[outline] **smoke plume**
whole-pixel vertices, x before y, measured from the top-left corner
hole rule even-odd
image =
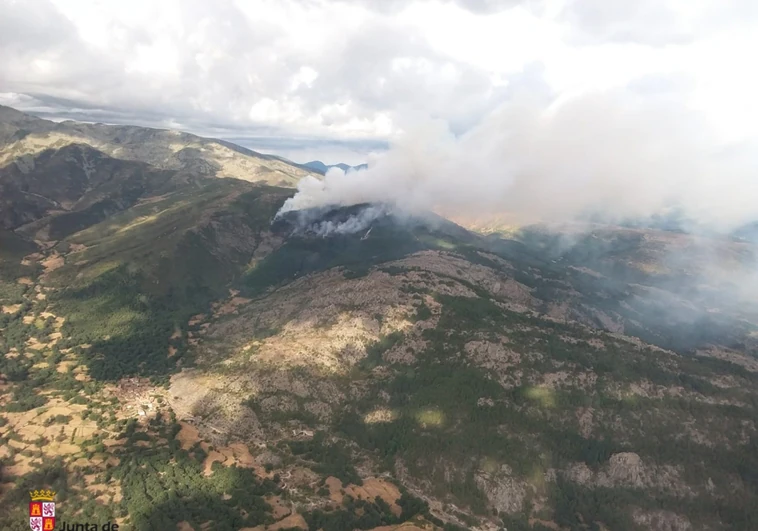
[[[300,210],[291,213],[289,221],[293,227],[292,234],[299,235],[309,235],[323,237],[338,235],[352,234],[370,229],[374,222],[387,216],[393,215],[393,209],[390,205],[382,204],[371,204],[350,212],[340,212],[336,214],[327,207],[319,207]],[[282,212],[276,215],[279,220],[286,212]]]
[[[333,167],[323,180],[310,176],[299,182],[297,194],[285,203],[281,212],[331,205],[349,205],[368,202],[391,203],[406,211],[432,210],[450,217],[510,216],[520,223],[569,221],[590,216],[607,221],[638,219],[675,212],[693,223],[717,231],[728,231],[758,218],[757,153],[746,145],[729,145],[720,141],[698,114],[670,101],[645,98],[626,92],[609,92],[548,101],[521,94],[492,114],[463,136],[454,137],[442,122],[426,121],[410,125],[387,153],[372,160],[366,170],[346,173]]]
[[[758,253],[748,237],[758,232],[758,157],[747,141],[741,145],[724,143],[698,114],[669,100],[616,92],[581,96],[548,102],[526,95],[516,97],[464,135],[456,138],[442,122],[421,121],[411,125],[386,154],[369,161],[368,170],[347,173],[332,168],[322,180],[311,176],[300,181],[296,195],[286,202],[279,214],[317,216],[304,225],[318,235],[355,232],[369,228],[379,211],[350,209],[349,218],[318,220],[318,213],[342,206],[370,203],[415,215],[428,210],[458,221],[492,219],[520,225],[542,223],[548,234],[543,241],[555,243],[533,249],[559,268],[565,255],[578,266],[601,272],[598,282],[625,287],[614,296],[624,297],[625,318],[665,345],[731,344],[738,338],[758,337]],[[625,222],[627,229],[611,225],[605,237],[595,237],[593,223],[570,223],[588,220],[609,223]],[[664,231],[641,231],[633,227],[654,224],[659,227],[682,228],[693,234]],[[742,234],[743,242],[718,235]]]

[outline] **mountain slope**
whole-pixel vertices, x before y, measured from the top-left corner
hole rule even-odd
[[[69,521],[118,521],[122,529],[309,529],[339,530],[370,529],[750,530],[758,528],[758,315],[751,283],[758,249],[749,242],[707,239],[662,231],[599,226],[524,229],[507,236],[476,234],[432,214],[406,215],[387,205],[359,205],[274,215],[294,190],[233,179],[218,179],[196,167],[156,162],[164,133],[158,131],[158,145],[129,152],[146,160],[124,160],[79,142],[33,152],[0,168],[0,426],[0,527],[26,530],[26,491],[44,486],[59,492],[57,511]],[[21,130],[50,127],[48,122],[12,113],[1,133],[15,146]]]
[[[592,521],[612,529],[650,528],[641,523],[659,516],[714,528],[750,529],[757,515],[743,512],[745,496],[754,497],[751,475],[754,470],[756,366],[750,355],[741,358],[745,366],[719,360],[703,350],[699,356],[685,356],[642,343],[631,337],[540,316],[536,309],[545,303],[510,275],[507,262],[483,267],[449,251],[423,251],[380,266],[357,278],[335,270],[309,275],[250,302],[231,299],[189,333],[198,338],[198,368],[172,378],[171,407],[200,426],[214,426],[225,437],[259,440],[288,440],[289,430],[323,430],[353,444],[353,461],[370,470],[389,470],[417,495],[428,498],[440,516],[465,528],[495,509],[512,525],[535,519],[575,530]],[[251,410],[230,406],[245,403]]]
[[[114,159],[86,145],[71,144],[58,149],[48,149],[35,156],[26,157],[0,169],[0,224],[8,229],[18,229],[22,226],[47,218],[43,226],[27,227],[20,231],[29,234],[46,230],[45,235],[37,234],[38,239],[58,239],[133,205],[141,198],[170,189],[174,172],[158,170],[144,163]]]
[[[115,158],[146,163],[159,169],[178,170],[195,174],[222,177],[231,177],[252,182],[259,181],[277,185],[292,186],[311,170],[274,156],[263,155],[230,143],[176,131],[153,129],[144,127],[91,124],[68,121],[58,123],[33,117],[7,107],[0,106],[0,167],[20,157],[35,155],[47,149],[57,149],[70,144],[86,144]]]

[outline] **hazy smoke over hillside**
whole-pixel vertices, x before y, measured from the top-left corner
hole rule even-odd
[[[365,202],[390,202],[409,210],[430,209],[452,216],[511,214],[520,222],[565,221],[590,214],[612,220],[639,218],[675,211],[712,230],[729,230],[758,218],[758,188],[756,152],[747,145],[728,145],[721,143],[697,115],[672,103],[619,92],[589,95],[548,103],[523,95],[488,116],[464,136],[454,138],[442,123],[430,121],[411,125],[387,153],[370,162],[368,170],[346,174],[338,169],[330,170],[323,181],[311,176],[300,181],[297,194],[284,205],[282,212],[327,205],[349,205]]]
[[[342,213],[338,218],[329,208],[314,208],[292,212],[288,217],[293,229],[291,233],[301,235],[313,235],[321,237],[336,235],[352,234],[362,231],[367,231],[375,221],[381,218],[392,215],[392,209],[389,205],[381,204],[371,204],[351,212]],[[283,217],[278,215],[279,220]]]

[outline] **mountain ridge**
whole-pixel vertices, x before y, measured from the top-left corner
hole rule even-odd
[[[262,154],[223,140],[209,139],[178,131],[134,126],[95,124],[70,121],[54,122],[34,117],[8,107],[0,106],[0,164],[7,164],[23,155],[33,155],[49,147],[56,148],[72,143],[85,143],[115,158],[146,162],[160,169],[183,170],[215,176],[293,186],[310,171],[302,166],[277,156]]]
[[[304,166],[321,174],[325,174],[330,168],[338,168],[345,172],[352,171],[358,171],[367,169],[368,165],[364,163],[357,165],[350,165],[343,163],[332,164],[328,165],[318,160],[314,160],[304,164]]]
[[[60,492],[59,512],[93,521],[117,521],[124,530],[186,529],[461,530],[750,530],[758,527],[758,314],[751,290],[758,250],[754,244],[649,229],[607,226],[529,227],[482,235],[431,213],[406,213],[391,205],[361,204],[276,214],[295,189],[224,177],[211,152],[174,150],[165,144],[172,133],[112,128],[87,138],[91,126],[66,125],[63,138],[20,113],[0,112],[0,152],[11,160],[0,169],[0,420],[0,527],[25,530],[27,489],[44,486]],[[130,160],[111,156],[117,136],[127,145]],[[156,144],[134,148],[137,140]]]

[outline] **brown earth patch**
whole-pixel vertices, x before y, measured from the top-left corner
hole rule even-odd
[[[27,411],[14,413],[10,412],[4,414],[10,426],[17,431],[29,425],[40,423],[50,416],[61,414],[70,414],[77,413],[86,408],[82,405],[65,404],[59,399],[52,399],[44,406]]]
[[[97,474],[87,474],[83,476],[85,483],[85,488],[90,492],[98,496],[107,490],[107,485],[103,484],[94,484],[97,480]]]
[[[43,343],[39,342],[37,338],[32,337],[27,340],[27,345],[29,349],[40,351],[38,350],[43,350],[52,346],[48,343]]]
[[[193,326],[201,323],[206,319],[206,315],[204,314],[198,314],[196,315],[191,317],[189,321],[188,322],[188,326]]]
[[[345,494],[354,498],[369,501],[373,501],[378,497],[382,498],[390,507],[393,513],[398,517],[402,511],[396,502],[401,496],[399,489],[394,484],[379,478],[366,478],[362,486],[350,485],[343,487],[342,482],[337,478],[330,476],[325,481],[326,485],[330,492],[330,499],[336,503],[341,505]]]
[[[379,478],[370,478],[365,479],[362,486],[349,485],[344,489],[346,493],[350,495],[354,498],[372,501],[379,497],[383,499],[390,507],[391,511],[397,516],[401,515],[402,510],[396,502],[401,496],[399,489],[393,484]]]
[[[272,514],[274,519],[278,521],[285,517],[289,516],[292,512],[290,506],[279,496],[267,496],[265,500],[272,508]]]
[[[256,461],[245,444],[241,443],[233,443],[228,446],[232,451],[234,456],[235,462],[238,467],[249,468],[256,468]]]
[[[77,453],[81,451],[81,448],[77,445],[66,442],[51,442],[45,449],[47,454],[58,455],[72,455]]]
[[[258,466],[246,445],[242,443],[234,443],[229,446],[217,448],[209,453],[204,463],[204,474],[208,475],[212,474],[212,467],[214,462],[219,462],[226,467],[234,465],[244,468],[251,468],[255,469],[257,474],[262,475],[267,475],[262,467]],[[207,443],[203,446],[207,447]]]
[[[20,441],[14,440],[9,440],[7,444],[8,444],[8,446],[17,450],[22,450],[28,447],[28,443]]]
[[[236,296],[225,302],[221,303],[214,303],[213,308],[213,313],[214,317],[218,317],[224,315],[235,313],[238,311],[238,307],[249,303],[253,300],[241,297],[236,297]]]
[[[179,422],[181,428],[176,437],[179,441],[182,449],[187,450],[191,448],[195,443],[201,441],[198,429],[194,426],[185,422]]]
[[[119,503],[122,499],[122,495],[120,491],[120,487],[118,485],[114,485],[109,488],[116,490],[107,490],[102,494],[96,497],[97,501],[104,505],[111,505]]]
[[[330,493],[330,499],[335,502],[341,506],[344,496],[341,491],[342,489],[342,485],[341,481],[337,478],[330,476],[324,481]]]
[[[41,463],[40,458],[36,455],[29,457],[20,453],[15,454],[13,463],[4,465],[3,468],[3,477],[6,479],[10,477],[20,477],[39,469]],[[9,445],[17,450],[21,451],[28,448],[22,444],[10,444],[18,441],[9,441]],[[37,448],[33,446],[33,450],[36,453]]]
[[[5,313],[11,314],[15,313],[21,308],[21,304],[16,304],[14,305],[3,305],[2,308],[2,312]]]
[[[74,367],[77,365],[77,362],[72,360],[65,360],[60,362],[56,368],[57,373],[64,373],[68,372]]]
[[[220,462],[223,466],[228,457],[218,451],[212,450],[207,456],[204,462],[204,475],[209,477],[212,473],[212,467],[214,462]]]
[[[3,467],[4,475],[17,478],[33,472],[42,463],[33,461],[30,459],[23,457],[19,460],[18,455],[13,465]]]
[[[68,466],[69,469],[72,470],[76,468],[83,468],[88,466],[91,464],[89,459],[82,457],[81,457],[69,463]]]
[[[37,252],[38,253],[33,253],[28,255],[24,257],[22,261],[22,265],[31,265],[36,262],[44,258],[44,254]]]
[[[45,273],[49,273],[63,266],[65,263],[64,257],[56,253],[55,253],[50,256],[44,260],[39,263],[45,268]]]

